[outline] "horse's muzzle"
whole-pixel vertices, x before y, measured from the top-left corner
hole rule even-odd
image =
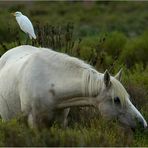
[[[147,122],[141,118],[136,119],[138,120],[138,124],[137,122],[138,126],[139,126],[145,129],[148,127],[147,124]]]

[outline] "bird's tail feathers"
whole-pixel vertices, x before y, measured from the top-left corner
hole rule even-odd
[[[33,38],[36,39],[36,35],[34,33]]]
[[[36,39],[36,35],[34,34],[30,35],[29,36],[31,40],[33,38]]]

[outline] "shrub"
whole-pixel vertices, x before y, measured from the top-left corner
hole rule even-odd
[[[148,47],[148,32],[146,32],[139,37],[132,39],[129,40],[125,46],[124,50],[122,52],[121,57],[120,57],[122,62],[126,62],[125,63],[127,66],[129,68],[133,66],[137,63],[143,63],[144,68],[145,68],[147,63]]]
[[[114,57],[118,57],[121,52],[122,51],[125,44],[127,40],[126,36],[122,33],[120,32],[112,32],[108,34],[107,35],[104,42],[100,48],[101,48],[105,51],[110,55]]]

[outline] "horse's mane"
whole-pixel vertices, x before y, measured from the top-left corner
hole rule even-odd
[[[101,85],[103,85],[103,82],[101,78],[101,74],[99,73],[95,70],[91,68],[87,69],[86,68],[83,72],[83,82],[82,89],[84,96],[97,96],[100,91],[101,87],[102,89]],[[100,78],[99,76],[100,74]]]

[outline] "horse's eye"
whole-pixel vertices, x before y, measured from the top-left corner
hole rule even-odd
[[[120,100],[119,97],[115,97],[114,100],[114,101],[116,104],[120,104]]]

